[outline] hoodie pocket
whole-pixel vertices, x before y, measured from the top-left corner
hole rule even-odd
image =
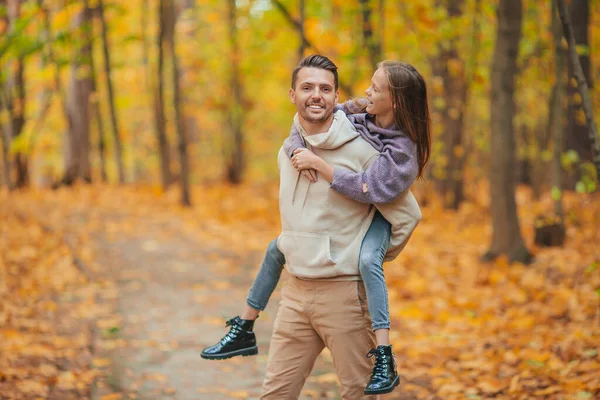
[[[278,243],[280,249],[285,256],[289,270],[301,277],[318,278],[322,277],[335,276],[335,269],[336,263],[332,260],[330,248],[330,238],[326,235],[307,233],[290,232],[281,232]]]

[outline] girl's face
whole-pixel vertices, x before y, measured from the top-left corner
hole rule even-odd
[[[378,68],[374,74],[371,81],[371,86],[366,90],[367,100],[368,100],[366,110],[370,114],[382,117],[393,113],[392,99],[389,87],[387,76],[383,68]]]

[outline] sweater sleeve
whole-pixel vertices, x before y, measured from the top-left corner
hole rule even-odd
[[[290,135],[284,140],[283,147],[287,155],[291,158],[295,149],[306,147],[300,133],[293,123],[291,128]]]
[[[397,257],[406,245],[415,229],[421,220],[422,216],[419,206],[414,196],[409,189],[391,203],[387,204],[381,204],[377,206],[382,215],[391,225],[391,234],[390,243],[387,253],[385,257],[385,261],[391,261]]]
[[[343,195],[362,203],[379,204],[390,203],[413,184],[418,174],[418,164],[414,155],[402,149],[392,149],[387,145],[383,152],[379,154],[364,172],[355,172],[339,167],[334,167],[334,176],[331,188]]]
[[[346,115],[365,113],[365,109],[367,104],[365,98],[358,98],[350,100],[343,103],[336,104],[334,111],[342,110]]]

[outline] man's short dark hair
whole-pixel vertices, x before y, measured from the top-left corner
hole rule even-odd
[[[298,65],[294,69],[292,73],[292,89],[295,89],[295,85],[297,78],[298,73],[301,69],[306,67],[322,69],[332,72],[334,76],[334,82],[335,90],[338,91],[338,76],[337,67],[331,60],[324,56],[313,54],[302,59]]]

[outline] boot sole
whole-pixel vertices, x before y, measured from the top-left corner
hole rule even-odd
[[[201,353],[201,358],[209,360],[223,360],[231,358],[238,356],[250,356],[258,354],[258,346],[253,346],[255,347],[246,348],[233,351],[226,353],[216,354],[214,355]]]
[[[371,390],[365,389],[363,394],[370,395],[385,394],[390,393],[399,385],[400,381],[400,376],[397,376],[390,386],[383,388]]]

